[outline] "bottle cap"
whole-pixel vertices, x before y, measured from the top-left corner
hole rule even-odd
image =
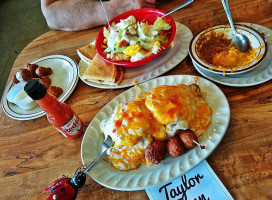
[[[33,79],[29,81],[24,87],[24,91],[34,100],[38,100],[44,97],[47,92],[47,90],[43,84],[37,79]]]

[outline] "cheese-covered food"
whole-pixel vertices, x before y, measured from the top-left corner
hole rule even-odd
[[[152,140],[154,138],[161,140],[165,140],[166,136],[165,130],[162,124],[161,124],[155,119],[150,111],[146,108],[144,100],[137,101],[133,101],[125,104],[118,105],[109,119],[103,120],[100,126],[106,137],[110,135],[114,142],[114,146],[106,152],[113,166],[118,169],[124,170],[137,168],[141,164],[143,164],[147,162],[144,156],[144,151],[146,147]]]
[[[196,51],[199,57],[205,62],[214,66],[209,69],[212,70],[219,70],[223,72],[224,76],[226,69],[230,69],[234,73],[238,67],[245,68],[249,66],[251,62],[255,60],[258,61],[262,55],[256,57],[257,53],[263,46],[260,46],[256,48],[252,48],[250,43],[247,52],[242,52],[237,49],[232,43],[231,45],[231,39],[227,37],[227,35],[223,32],[219,32],[211,31],[207,34],[202,34],[196,44]]]
[[[136,169],[142,164],[150,165],[152,163],[145,156],[145,150],[149,144],[155,141],[160,141],[164,142],[175,135],[176,130],[180,129],[185,130],[189,129],[193,131],[199,136],[208,128],[211,123],[212,110],[211,109],[206,102],[198,86],[194,84],[192,85],[178,85],[174,86],[164,85],[156,87],[143,95],[144,97],[128,103],[118,105],[114,110],[110,118],[103,120],[100,125],[101,130],[107,138],[108,134],[114,141],[114,146],[107,151],[107,155],[111,164],[117,169],[124,170]]]
[[[153,114],[158,121],[163,124],[166,125],[166,129],[169,135],[173,135],[177,129],[190,129],[194,131],[198,136],[202,134],[210,125],[211,121],[212,110],[206,102],[202,95],[198,86],[194,85],[189,86],[187,85],[181,85],[173,86],[163,85],[157,87],[153,89],[147,94],[145,103],[147,107]]]

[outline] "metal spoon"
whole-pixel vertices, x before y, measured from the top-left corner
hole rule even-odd
[[[195,0],[189,0],[187,1],[174,9],[165,14],[166,15],[161,16],[161,18],[165,17],[174,12],[180,9],[193,2]]]
[[[242,52],[246,52],[248,48],[248,40],[246,36],[242,34],[238,33],[237,32],[234,27],[234,25],[232,19],[228,2],[228,0],[221,0],[225,11],[229,22],[233,33],[234,35],[232,39],[231,43],[236,46],[237,49]]]

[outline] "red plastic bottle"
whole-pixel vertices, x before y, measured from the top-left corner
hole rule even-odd
[[[54,96],[47,92],[47,90],[43,85],[38,79],[33,79],[27,83],[24,88],[25,92],[34,100],[38,103],[41,108],[46,112],[48,121],[63,135],[66,137],[71,138],[75,138],[82,134],[84,130],[84,125],[81,119],[71,110],[70,106],[64,103],[58,101],[58,99]]]

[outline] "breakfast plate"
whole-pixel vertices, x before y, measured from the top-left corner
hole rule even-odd
[[[49,77],[51,78],[51,85],[60,87],[63,89],[63,93],[58,97],[59,101],[63,102],[70,96],[74,89],[78,81],[78,73],[77,66],[76,62],[72,59],[66,56],[60,55],[52,55],[40,58],[32,62],[44,67],[51,67],[53,72]],[[29,110],[25,110],[7,101],[7,95],[13,84],[11,80],[7,85],[3,93],[1,102],[4,112],[10,117],[17,120],[29,120],[41,117],[46,114],[41,108],[37,107],[33,109]]]
[[[143,92],[146,92],[160,85],[193,84],[196,80],[201,89],[206,95],[206,101],[213,110],[212,123],[199,139],[199,142],[206,146],[206,148],[201,150],[198,146],[185,152],[186,153],[179,157],[168,157],[159,164],[148,167],[145,165],[141,165],[138,169],[124,172],[114,168],[109,164],[105,155],[88,171],[88,175],[92,177],[96,181],[102,185],[111,189],[128,191],[145,189],[146,187],[158,185],[182,175],[193,168],[212,153],[222,139],[228,127],[230,116],[230,110],[228,102],[224,94],[215,84],[208,80],[203,78],[190,75],[174,75],[170,76],[164,76],[145,82],[122,93],[115,98],[104,107],[98,113],[93,119],[87,128],[82,141],[81,150],[81,157],[83,164],[87,164],[87,165],[93,161],[99,153],[105,136],[100,131],[100,124],[103,119],[109,118],[116,106],[122,103],[129,102],[135,100],[137,95]]]
[[[268,45],[268,51],[266,56],[264,59],[257,68],[251,70],[240,75],[239,74],[230,76],[226,75],[224,76],[220,74],[211,73],[206,70],[202,69],[197,63],[193,61],[193,64],[196,69],[200,74],[209,79],[217,83],[218,83],[229,86],[240,87],[252,86],[260,84],[268,81],[272,79],[272,30],[260,25],[256,24],[245,23],[241,23],[254,29],[263,34]]]
[[[88,85],[99,88],[108,89],[115,89],[129,87],[134,85],[134,81],[140,83],[152,79],[161,75],[172,69],[182,61],[188,54],[188,47],[191,40],[193,36],[189,28],[184,25],[180,23],[176,22],[176,35],[172,42],[164,52],[158,57],[152,61],[148,63],[138,67],[124,67],[123,70],[124,73],[122,82],[117,86],[108,85],[96,83],[82,79],[83,74],[88,66],[88,64],[82,60],[80,61],[79,66],[79,76],[82,81]]]

